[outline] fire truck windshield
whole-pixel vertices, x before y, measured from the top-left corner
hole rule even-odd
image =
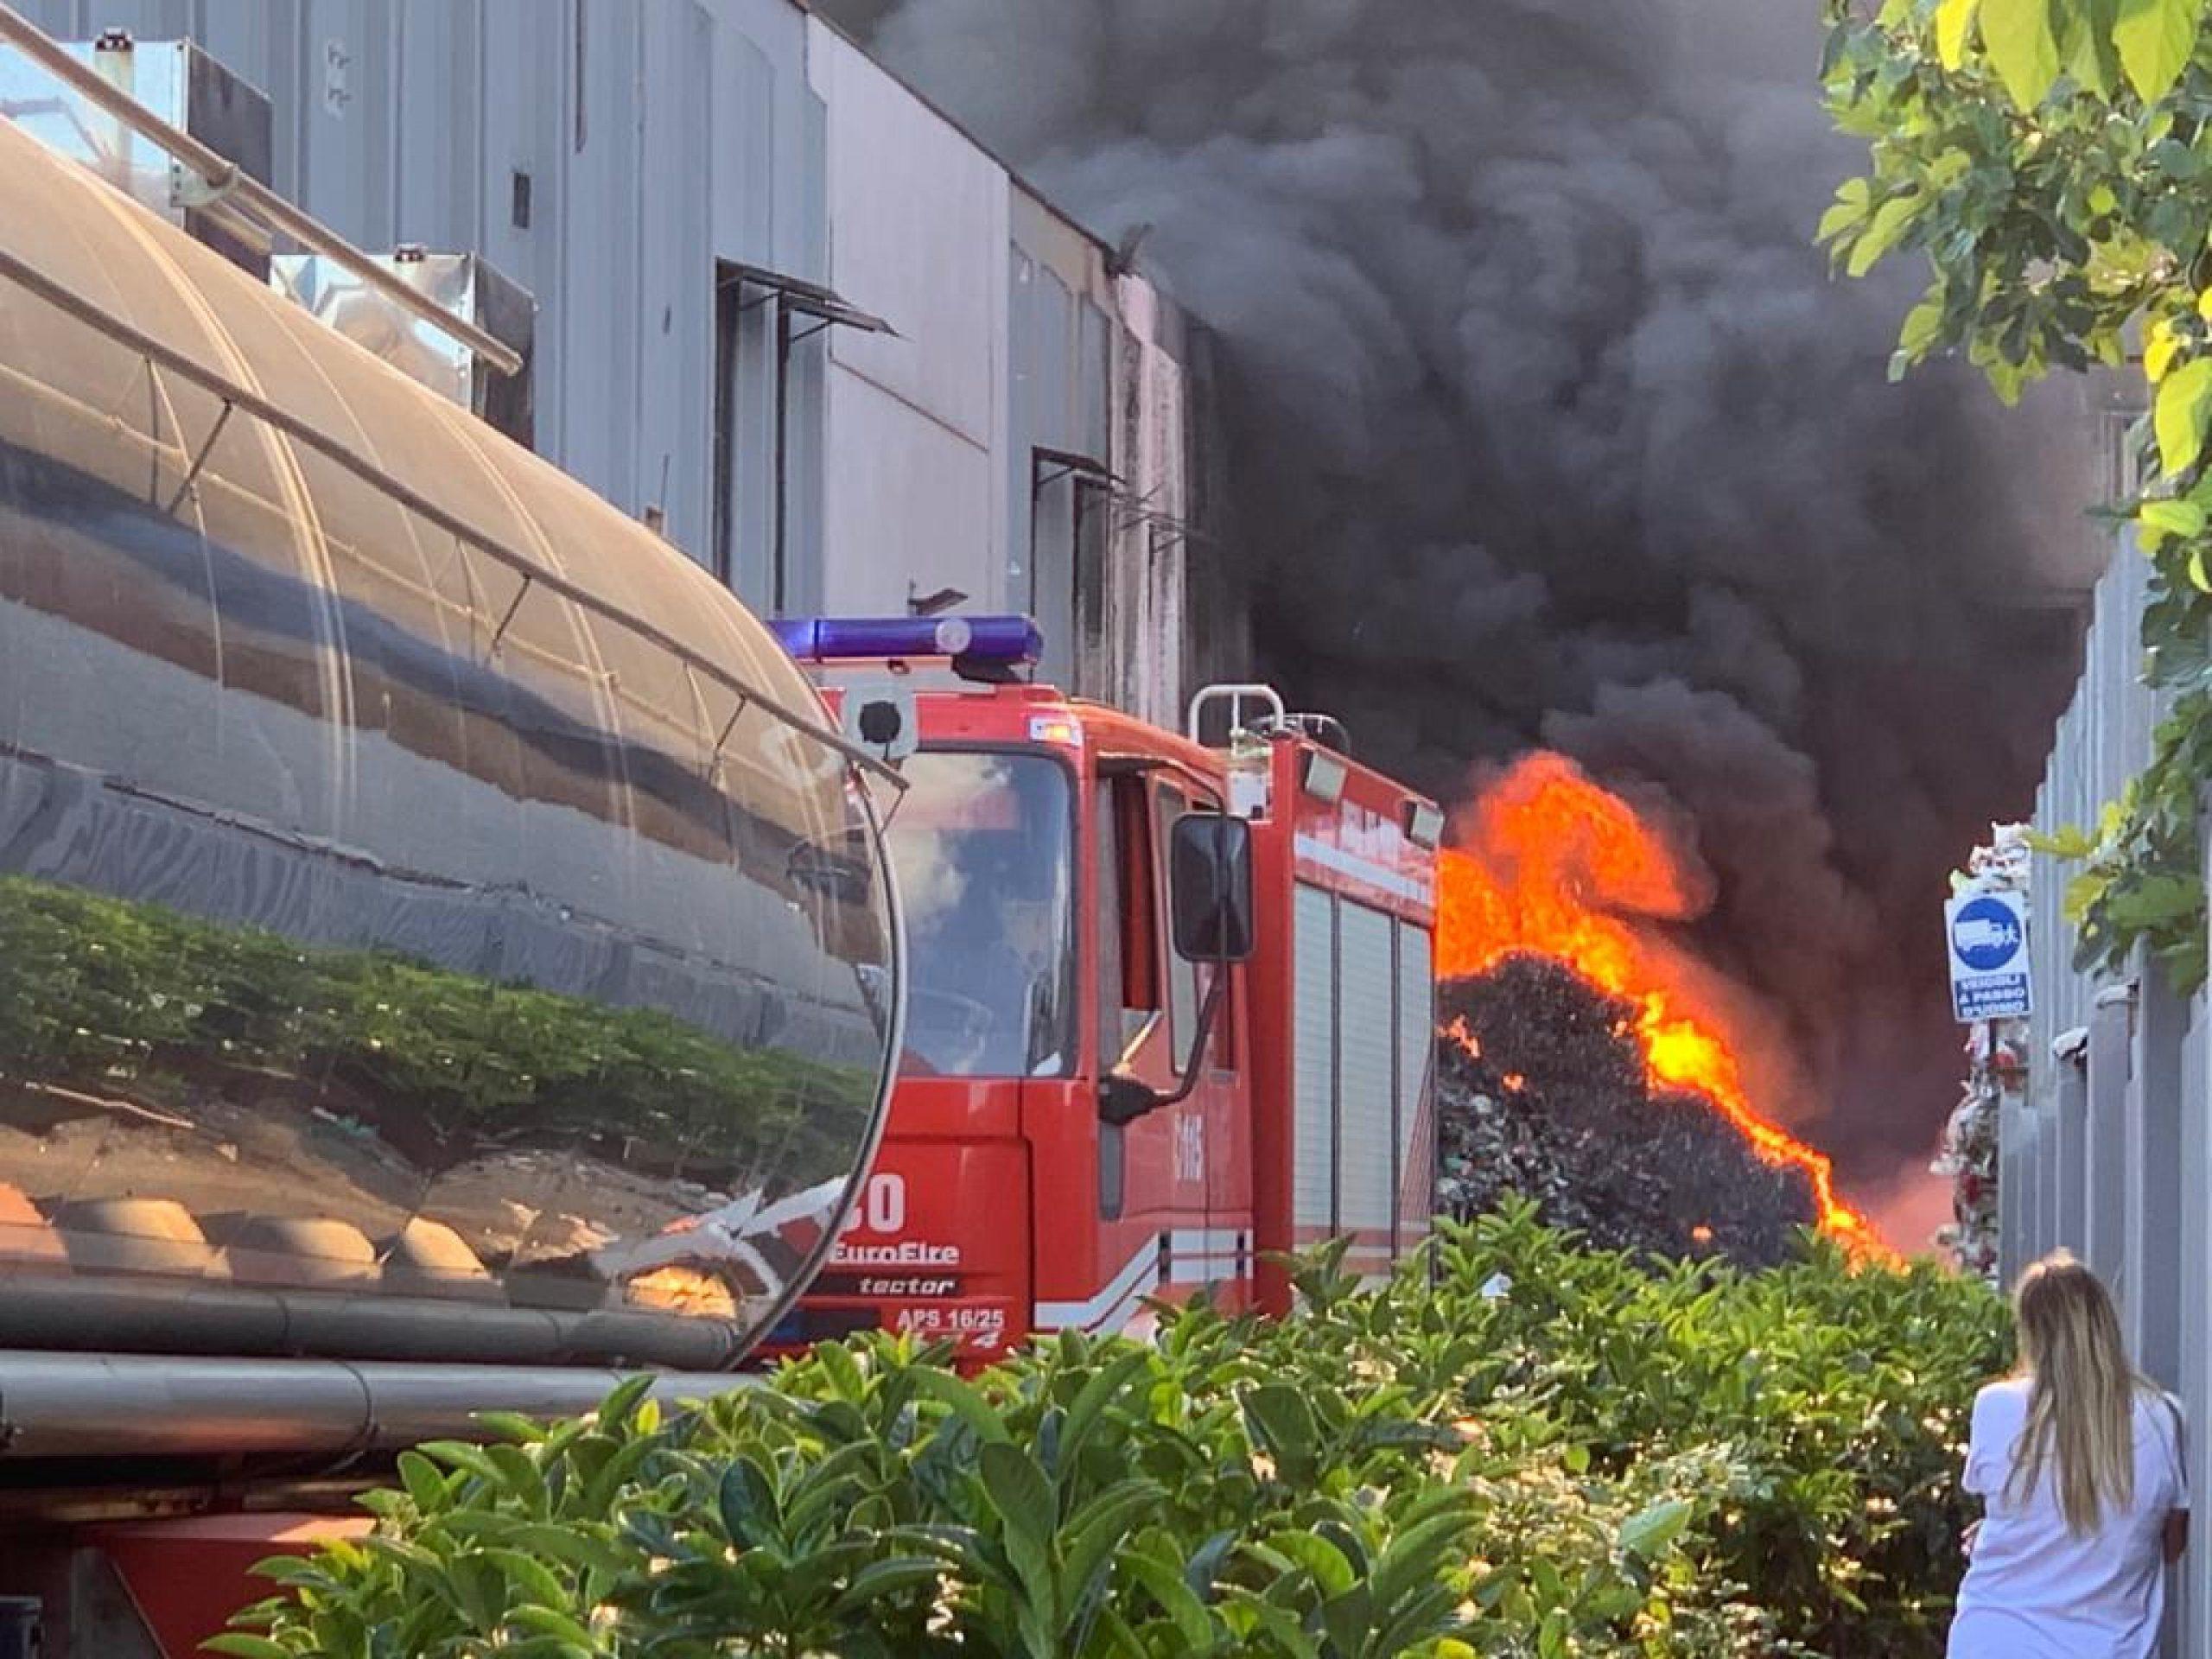
[[[1066,1075],[1075,1060],[1072,859],[1072,781],[1059,762],[1040,755],[937,750],[915,753],[903,766],[909,786],[891,825],[887,841],[900,885],[908,938],[908,993],[904,1068],[914,1075],[1052,1077]]]

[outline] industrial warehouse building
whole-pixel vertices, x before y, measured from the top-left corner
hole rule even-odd
[[[2212,1491],[2212,1123],[2207,1117],[2207,998],[2177,996],[2161,969],[2139,958],[2123,977],[2077,973],[2063,900],[2070,870],[2039,854],[2032,874],[2030,941],[2035,999],[2025,1086],[2000,1123],[1999,1188],[2001,1263],[2007,1280],[2038,1255],[2063,1245],[2092,1264],[2113,1286],[2132,1348],[2147,1372],[2185,1399],[2192,1425],[2190,1480],[2195,1492]],[[2150,590],[2149,563],[2123,542],[2096,589],[2076,695],[2058,724],[2037,807],[2036,827],[2046,832],[2092,823],[2149,757],[2158,702],[2142,684],[2141,617]],[[2212,1546],[2201,1531],[2183,1567],[2174,1652],[2193,1656],[2212,1653]],[[2113,497],[2129,493],[2138,463],[2127,434],[2135,410],[2115,403],[2102,413]]]
[[[897,613],[931,604],[1036,615],[1055,681],[1172,724],[1191,686],[1242,666],[1246,633],[1215,525],[1205,336],[1150,283],[802,4],[770,0],[29,0],[29,19],[65,41],[126,30],[149,76],[153,43],[191,39],[243,86],[201,84],[185,92],[194,130],[359,247],[480,256],[493,299],[511,282],[536,300],[515,329],[531,359],[527,385],[488,393],[498,422],[717,573],[759,612]],[[21,107],[41,89],[0,51],[0,95]]]

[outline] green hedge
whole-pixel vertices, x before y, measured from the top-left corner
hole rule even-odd
[[[873,1100],[873,1076],[766,1050],[741,1051],[659,1010],[618,1007],[527,987],[494,983],[386,952],[307,949],[273,932],[219,925],[153,905],[18,877],[0,877],[0,1075],[73,1084],[188,1108],[196,1090],[264,1095],[283,1084],[341,1085],[396,1144],[435,1149],[424,1161],[459,1160],[504,1139],[632,1137],[709,1179],[798,1139],[820,1141],[804,1166],[826,1167],[849,1158]]]
[[[502,1421],[493,1446],[432,1445],[403,1459],[400,1488],[373,1495],[374,1538],[269,1568],[297,1598],[257,1609],[221,1650],[245,1656],[1117,1656],[1647,1655],[1936,1655],[1958,1565],[1955,1468],[1972,1389],[2004,1359],[2002,1308],[1984,1289],[1929,1268],[1853,1272],[1830,1249],[1757,1277],[1708,1268],[1654,1268],[1543,1230],[1523,1208],[1445,1233],[1437,1283],[1411,1269],[1382,1294],[1357,1293],[1319,1262],[1304,1275],[1312,1312],[1280,1325],[1185,1310],[1148,1345],[1061,1337],[968,1384],[891,1340],[819,1349],[758,1393],[664,1417],[627,1389],[594,1418],[553,1427]]]

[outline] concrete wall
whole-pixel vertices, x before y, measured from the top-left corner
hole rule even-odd
[[[273,101],[275,186],[363,247],[477,251],[537,296],[537,447],[627,512],[662,508],[667,536],[763,610],[900,611],[911,594],[957,588],[974,610],[1031,610],[1045,626],[1053,678],[1158,718],[1176,718],[1192,677],[1242,671],[1243,619],[1218,582],[1207,589],[1207,642],[1195,656],[1184,645],[1187,550],[1190,514],[1215,499],[1189,487],[1196,457],[1211,454],[1197,333],[1141,279],[1113,276],[1109,249],[1031,192],[972,140],[793,0],[27,0],[31,20],[66,40],[119,25],[145,41],[192,36]],[[749,287],[717,303],[737,265],[825,285],[897,332],[874,334],[794,315],[787,355],[778,356],[773,293]],[[1097,474],[1039,463],[1038,448],[1085,457]],[[717,404],[728,432],[718,467]]]

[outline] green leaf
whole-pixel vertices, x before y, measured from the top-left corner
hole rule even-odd
[[[2040,105],[2060,73],[2061,61],[2050,11],[2050,0],[1982,0],[1980,15],[1981,38],[1986,50],[2012,100],[2023,110],[2032,110]]]
[[[1030,1650],[1039,1658],[1052,1650],[1052,1639],[1065,1608],[1052,1554],[1058,1520],[1057,1503],[1051,1484],[1033,1456],[1012,1444],[995,1443],[982,1446],[977,1461],[984,1488],[1001,1522],[1004,1549],[1023,1592],[1021,1617]]]
[[[1619,1535],[1619,1546],[1627,1553],[1649,1560],[1664,1551],[1685,1529],[1693,1516],[1692,1506],[1680,1500],[1671,1500],[1655,1504],[1622,1523]]]
[[[986,1491],[1010,1536],[1017,1535],[1042,1549],[1048,1545],[1058,1527],[1057,1506],[1050,1483],[1031,1454],[1010,1444],[991,1444],[982,1446],[978,1463]]]
[[[538,1634],[550,1636],[580,1646],[588,1652],[594,1642],[589,1630],[573,1617],[551,1607],[526,1605],[512,1609],[508,1616],[510,1623]]]
[[[610,1428],[619,1427],[630,1420],[639,1403],[654,1386],[655,1377],[652,1373],[643,1373],[626,1379],[611,1390],[598,1409],[597,1417],[601,1425]]]
[[[1165,1494],[1157,1484],[1147,1479],[1119,1482],[1088,1503],[1069,1520],[1063,1545],[1066,1594],[1078,1599],[1090,1593],[1117,1549],[1127,1543],[1142,1514],[1157,1507]]]
[[[1874,215],[1857,241],[1851,245],[1851,257],[1844,262],[1844,270],[1853,276],[1863,276],[1874,268],[1875,262],[1894,247],[1927,207],[1929,199],[1916,189],[1892,197],[1874,210]]]
[[[2212,357],[2197,357],[2171,370],[2158,385],[2152,418],[2162,472],[2170,478],[2193,467],[2203,452],[2209,423],[2212,425]]]
[[[488,1411],[476,1414],[475,1421],[489,1433],[518,1445],[533,1445],[543,1442],[548,1436],[543,1424],[521,1414],[505,1411]]]
[[[2190,60],[2203,18],[2205,0],[2121,0],[2113,35],[2129,82],[2146,102],[2161,97],[2172,87]]]
[[[1980,0],[1942,0],[1936,16],[1936,30],[1939,60],[1947,71],[1957,72],[1963,64],[1968,38]]]
[[[2160,499],[2145,503],[2138,512],[2137,521],[2142,529],[2151,533],[2147,538],[2152,544],[2173,537],[2188,537],[2202,534],[2208,522],[2205,509],[2193,501],[2180,499]]]
[[[1315,1582],[1326,1598],[1334,1599],[1350,1592],[1358,1578],[1353,1564],[1336,1545],[1315,1533],[1294,1531],[1275,1534],[1268,1539],[1269,1547],[1313,1575]]]
[[[1923,357],[1941,336],[1946,308],[1939,294],[1924,298],[1908,313],[1901,329],[1899,341],[1901,350],[1915,360]]]
[[[294,1651],[269,1638],[243,1632],[227,1632],[210,1638],[201,1644],[204,1652],[231,1656],[234,1659],[294,1659]]]
[[[510,1549],[487,1549],[485,1559],[498,1567],[511,1586],[515,1586],[518,1595],[537,1605],[549,1607],[569,1599],[569,1591],[551,1570],[530,1555]]]
[[[912,1373],[918,1391],[945,1404],[983,1442],[1007,1443],[1011,1439],[1005,1423],[982,1395],[951,1372],[923,1368]]]
[[[1174,1562],[1152,1548],[1141,1548],[1130,1550],[1122,1559],[1132,1574],[1175,1626],[1179,1640],[1185,1652],[1201,1653],[1214,1645],[1217,1636],[1211,1613],[1183,1579]]]
[[[2101,99],[2109,99],[2120,83],[2121,69],[2113,36],[2119,0],[2056,0],[2060,25],[2061,49],[2066,69],[2079,86]],[[2103,215],[2113,210],[2109,191],[2100,187],[2090,194],[2089,206],[2092,214]]]
[[[934,1584],[944,1573],[944,1564],[937,1560],[916,1556],[899,1556],[873,1560],[855,1573],[830,1610],[835,1617],[847,1617],[875,1602]]]
[[[2147,334],[2143,353],[2143,365],[2146,378],[2154,384],[2163,380],[2175,358],[2178,355],[2184,343],[2183,338],[2167,321],[2152,324]]]
[[[574,1525],[557,1525],[541,1522],[521,1525],[505,1540],[510,1548],[525,1549],[588,1572],[596,1572],[612,1579],[629,1568],[632,1559],[621,1549],[594,1533]]]
[[[2031,834],[2030,842],[2033,849],[2063,861],[2076,861],[2088,856],[2095,850],[2096,843],[2094,838],[2076,826],[2066,826],[2048,834]]]
[[[517,1446],[505,1442],[494,1442],[484,1448],[486,1456],[499,1473],[508,1491],[535,1516],[542,1516],[546,1511],[548,1500],[543,1478],[527,1453]]]
[[[1823,242],[1833,240],[1842,232],[1864,222],[1872,210],[1872,193],[1868,181],[1863,177],[1853,177],[1838,188],[1834,204],[1827,210],[1817,229],[1817,240]]]
[[[734,1459],[721,1476],[719,1490],[718,1507],[725,1531],[732,1542],[742,1548],[757,1548],[773,1542],[780,1531],[780,1511],[773,1483],[765,1470],[747,1455]]]
[[[426,1457],[475,1477],[495,1487],[504,1484],[501,1472],[481,1447],[467,1442],[448,1440],[426,1441],[417,1448]]]
[[[397,1467],[406,1491],[420,1513],[429,1516],[443,1508],[449,1494],[448,1477],[422,1455],[410,1450],[399,1453]]]
[[[2131,932],[2145,932],[2191,915],[2204,903],[2204,886],[2200,879],[2181,875],[2149,875],[2134,880],[2107,893],[2105,903],[2107,915],[2113,924]]]
[[[1387,1614],[1413,1587],[1440,1578],[1452,1557],[1461,1553],[1457,1546],[1473,1524],[1468,1513],[1456,1510],[1431,1517],[1393,1537],[1376,1561],[1370,1580],[1377,1607]]]
[[[1300,1390],[1284,1384],[1272,1384],[1251,1389],[1243,1399],[1246,1419],[1254,1440],[1274,1459],[1281,1477],[1299,1486],[1311,1483],[1316,1471],[1319,1430],[1309,1405]]]
[[[1092,1374],[1069,1408],[1060,1454],[1064,1467],[1072,1462],[1099,1424],[1110,1403],[1151,1366],[1151,1356],[1141,1350],[1125,1354]]]
[[[1373,1629],[1376,1622],[1372,1598],[1365,1584],[1356,1584],[1345,1592],[1325,1602],[1321,1611],[1324,1629],[1327,1634],[1332,1653],[1360,1656],[1363,1654],[1363,1637]]]

